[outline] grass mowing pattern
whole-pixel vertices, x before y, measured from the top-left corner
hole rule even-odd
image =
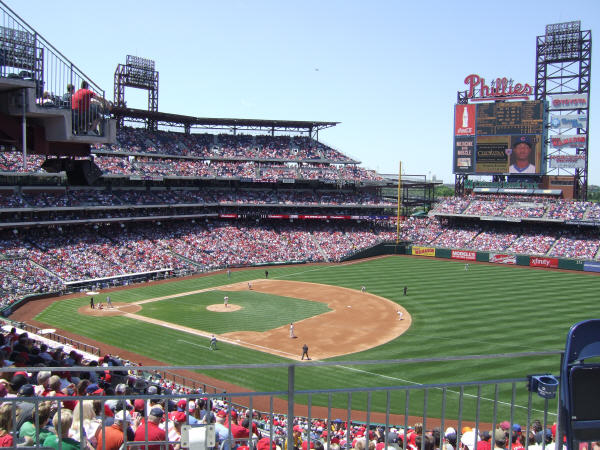
[[[330,311],[326,304],[322,303],[261,293],[254,291],[226,291],[216,290],[144,304],[142,310],[137,314],[201,330],[219,334],[235,331],[265,331]],[[229,304],[235,304],[241,306],[241,310],[225,313],[206,310],[207,305],[222,304],[225,295],[229,296]]]
[[[359,290],[364,284],[368,291],[404,305],[414,320],[411,329],[394,341],[364,352],[337,358],[341,361],[506,353],[533,351],[563,350],[569,327],[580,320],[598,317],[597,294],[600,290],[600,277],[584,273],[551,271],[497,265],[471,264],[469,272],[464,270],[464,262],[404,257],[389,257],[348,265],[274,267],[269,269],[270,278],[338,285]],[[556,357],[484,360],[389,366],[370,366],[314,368],[300,367],[296,374],[296,389],[309,389],[422,384],[524,377],[528,374],[558,373],[560,358]],[[94,318],[75,315],[73,308],[60,302],[37,317],[40,321],[125,348],[173,364],[204,364],[238,362],[286,361],[272,356],[243,349],[225,347],[207,360],[192,351],[186,362],[175,355],[180,353],[175,342],[165,345],[164,328],[149,326],[149,331],[138,336],[130,330],[143,324],[109,325],[113,320],[124,318]],[[182,292],[262,277],[263,269],[233,272],[232,279],[220,275],[119,292],[120,296],[139,299],[166,295],[170,286],[174,292]],[[285,389],[287,381],[286,369],[254,371],[219,371],[209,375],[259,390]],[[385,407],[384,395],[373,395],[372,407],[381,410]],[[398,393],[393,412],[403,413],[403,396]],[[353,404],[364,406],[364,396],[355,395]],[[526,405],[526,393],[519,392],[517,400]],[[408,286],[408,296],[401,295],[404,285]],[[433,415],[438,403],[427,411]],[[312,402],[318,405],[322,401],[315,397]],[[485,394],[494,398],[494,390]],[[448,403],[448,412],[456,406]],[[348,324],[348,332],[352,333],[352,324]],[[118,329],[122,334],[115,338]]]

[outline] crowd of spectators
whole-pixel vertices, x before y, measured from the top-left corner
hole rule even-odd
[[[570,201],[559,199],[537,196],[477,195],[472,195],[465,197],[450,197],[442,198],[436,205],[432,214],[455,214],[480,216],[504,217],[525,219],[530,218],[544,218],[552,220],[592,220],[600,218],[600,209],[596,204],[589,202]]]
[[[189,134],[167,131],[149,131],[143,128],[124,127],[118,130],[116,144],[98,146],[96,150],[114,152],[187,156],[209,159],[282,160],[304,161],[325,160],[336,163],[351,163],[355,161],[338,151],[324,144],[306,136],[273,135],[217,134],[200,133]]]
[[[290,179],[304,180],[353,181],[380,181],[384,179],[373,171],[351,164],[341,164],[338,160],[334,163],[300,162],[280,163],[282,162],[241,159],[232,160],[175,158],[143,155],[114,155],[101,153],[95,155],[94,162],[101,170],[104,176],[119,176],[152,178],[179,177],[208,178],[242,178],[265,182],[274,182]],[[15,151],[11,152],[0,152],[0,172],[35,173],[46,173],[42,168],[44,157],[37,155],[28,156],[27,170],[24,170],[22,153]]]
[[[600,247],[600,240],[596,231],[584,233],[582,232],[572,233],[562,233],[550,251],[548,256],[556,256],[570,258],[576,258],[580,259],[593,260],[596,256]]]
[[[592,230],[585,232],[574,229],[547,229],[542,226],[533,227],[506,224],[502,226],[494,225],[480,225],[455,223],[450,224],[435,217],[412,217],[401,223],[400,234],[400,239],[410,241],[416,245],[428,245],[449,248],[459,248],[483,251],[499,251],[517,254],[538,255],[589,260],[595,260],[599,258],[600,240],[596,231]]]
[[[25,190],[21,193],[10,190],[0,191],[0,202],[6,208],[24,207],[39,208],[105,206],[175,204],[215,204],[264,205],[333,205],[337,206],[346,205],[396,206],[393,202],[385,201],[376,194],[362,191],[292,190],[244,189],[230,190],[216,189],[159,189],[151,190],[130,188],[126,189],[116,188],[109,190],[103,188],[75,189],[71,188],[56,190]]]
[[[62,290],[65,282],[92,280],[168,270],[189,273],[227,267],[290,261],[336,261],[356,251],[383,241],[393,239],[393,234],[388,227],[364,223],[360,224],[342,223],[330,224],[325,222],[293,223],[283,221],[271,223],[212,221],[193,221],[183,222],[143,223],[124,225],[44,228],[21,231],[17,233],[5,232],[0,240],[0,275],[0,289],[13,300],[28,294]]]
[[[94,449],[118,449],[127,441],[133,446],[179,450],[183,424],[215,424],[215,450],[342,450],[384,450],[393,446],[410,450],[455,450],[520,449],[556,449],[556,423],[545,430],[540,420],[532,420],[529,429],[522,429],[520,425],[504,420],[488,431],[484,425],[474,429],[469,426],[425,429],[421,421],[409,426],[370,424],[333,419],[297,417],[290,424],[285,414],[267,414],[232,403],[222,396],[209,398],[203,390],[176,383],[156,373],[145,372],[143,366],[114,355],[96,356],[60,345],[40,336],[12,328],[0,334],[0,354],[3,367],[25,368],[35,366],[35,370],[10,372],[4,369],[0,375],[0,430],[1,434],[0,445],[5,447],[34,446]],[[57,367],[71,367],[77,371],[57,371]],[[598,450],[600,445],[594,442],[591,450]],[[288,425],[292,430],[292,436],[287,435]]]
[[[557,200],[549,205],[546,216],[551,219],[572,220],[583,220],[586,210],[593,204],[590,202],[581,202],[575,201]]]

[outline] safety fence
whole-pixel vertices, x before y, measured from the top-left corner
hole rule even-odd
[[[30,82],[34,87],[35,103],[41,107],[66,109],[72,112],[72,129],[75,134],[86,134],[91,131],[95,122],[100,120],[104,113],[102,106],[106,105],[105,92],[74,64],[4,3],[0,0],[0,76],[12,80]],[[79,88],[87,88],[94,96],[84,95],[72,111],[72,97]],[[92,97],[97,98],[92,102]]]
[[[16,397],[5,397],[0,408],[0,422],[9,424],[8,428],[17,440],[24,420],[31,423],[26,445],[38,448],[53,442],[40,438],[48,429],[48,420],[53,421],[56,435],[69,436],[92,447],[101,448],[117,434],[124,448],[143,448],[144,444],[163,445],[181,443],[182,447],[231,449],[238,443],[257,449],[257,440],[265,439],[284,448],[286,435],[309,442],[320,440],[327,448],[335,442],[351,443],[361,433],[388,445],[406,449],[415,443],[401,437],[421,428],[423,439],[416,441],[416,447],[425,450],[428,439],[437,440],[434,447],[439,449],[440,441],[464,443],[492,436],[497,428],[506,428],[505,449],[513,450],[513,437],[518,433],[525,448],[536,443],[530,430],[547,429],[557,422],[556,377],[544,375],[552,395],[531,384],[532,377],[448,383],[424,384],[405,382],[399,385],[377,384],[388,379],[374,376],[373,386],[351,386],[351,376],[342,383],[348,386],[300,389],[311,372],[327,370],[364,370],[359,367],[373,365],[375,375],[377,368],[456,360],[555,356],[562,352],[538,352],[516,354],[376,361],[317,362],[215,366],[143,366],[145,372],[188,370],[208,373],[214,376],[236,373],[243,379],[245,374],[256,370],[278,378],[271,391],[218,392],[205,386],[193,389],[167,388],[159,383],[132,383],[132,374],[140,374],[138,366],[78,367],[52,368],[53,373],[67,373],[85,381],[94,371],[105,377],[106,371],[113,373],[113,384],[101,381],[86,390],[74,384],[66,386],[66,396],[50,391],[46,397],[35,395],[35,386],[27,384],[18,388]],[[17,372],[28,372],[34,385],[37,372],[46,368],[25,368],[5,368],[5,376]],[[392,440],[391,429],[400,436],[400,441]],[[167,433],[155,432],[156,425]],[[548,443],[544,440],[538,448],[543,448]]]

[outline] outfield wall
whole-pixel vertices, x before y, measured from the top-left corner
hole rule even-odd
[[[467,263],[471,261],[534,267],[593,272],[600,272],[600,262],[541,256],[520,255],[498,252],[468,250],[411,245],[410,242],[403,241],[399,243],[390,242],[382,243],[360,251],[343,259],[343,261],[355,260],[384,255],[399,254],[461,260]]]
[[[541,256],[518,255],[506,253],[455,249],[408,245],[406,247],[406,254],[414,256],[421,256],[460,260],[467,262],[473,261],[523,266],[582,271],[600,272],[600,262],[584,261],[572,259]]]

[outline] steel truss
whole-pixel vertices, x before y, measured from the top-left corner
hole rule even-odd
[[[559,176],[561,172],[573,177],[573,198],[580,200],[587,200],[588,178],[588,156],[590,135],[589,130],[589,99],[591,80],[591,50],[592,46],[591,31],[580,31],[580,21],[547,25],[545,35],[537,37],[536,46],[536,69],[535,98],[546,101],[551,101],[553,95],[578,94],[587,94],[588,100],[586,106],[569,109],[554,110],[556,114],[563,115],[572,114],[585,115],[585,126],[576,128],[558,129],[549,128],[548,145],[548,156],[573,153],[584,156],[584,168],[562,169],[558,168],[548,169],[548,173],[555,173]],[[574,149],[551,149],[550,143],[552,138],[564,134],[570,135],[574,134],[587,136],[585,146]]]
[[[130,55],[127,55],[126,64],[118,64],[114,76],[114,103],[116,108],[126,108],[125,93],[125,87],[131,87],[148,91],[148,112],[158,112],[159,74],[155,69],[155,65],[154,61]],[[158,122],[149,117],[146,119],[147,129],[156,131],[158,128]],[[119,117],[117,121],[117,126],[120,127],[124,124],[123,117]]]

